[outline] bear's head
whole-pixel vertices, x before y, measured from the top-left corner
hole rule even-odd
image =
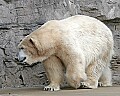
[[[18,46],[19,50],[18,55],[17,53],[17,58],[16,60],[24,64],[27,64],[32,65],[32,64],[37,62],[41,62],[45,60],[50,57],[50,56],[55,54],[56,50],[56,45],[55,38],[52,38],[54,37],[50,34],[48,33],[50,32],[34,32],[24,38],[20,43]]]

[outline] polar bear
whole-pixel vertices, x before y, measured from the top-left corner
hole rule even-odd
[[[81,86],[83,86],[89,88],[97,88],[98,86],[98,81],[102,83],[102,86],[112,86],[111,78],[110,61],[112,56],[113,50],[113,38],[112,33],[108,27],[97,19],[87,16],[81,15],[77,15],[61,20],[53,20],[49,21],[26,37],[22,40],[18,46],[19,47],[19,51],[18,55],[17,60],[23,63],[24,64],[28,64],[30,65],[39,61],[39,62],[43,62],[50,84],[49,85],[44,87],[44,90],[55,91],[60,90],[60,85],[63,80],[64,76],[65,76],[67,81],[69,85],[77,89]]]

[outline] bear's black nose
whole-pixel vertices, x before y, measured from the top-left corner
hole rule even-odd
[[[19,62],[23,62],[26,58],[27,57],[21,57],[20,59],[19,57]]]
[[[26,58],[27,57],[20,57],[16,56],[15,59],[15,61],[19,62],[23,62]]]

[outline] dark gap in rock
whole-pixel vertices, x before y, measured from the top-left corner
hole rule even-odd
[[[38,77],[43,78],[45,76],[40,76]]]
[[[15,7],[15,9],[18,9],[23,8],[25,7]]]
[[[119,37],[120,37],[120,35],[113,35]]]
[[[2,49],[5,56],[10,56],[6,54],[5,49],[5,48],[0,47],[0,49]]]
[[[23,76],[21,75],[20,74],[19,78],[22,82],[21,86],[22,85],[25,85],[24,82]]]
[[[28,34],[23,34],[23,36],[26,36],[30,34]]]
[[[45,82],[43,82],[42,85],[45,85]]]
[[[3,0],[7,3],[9,3],[13,0]]]
[[[39,21],[41,22],[35,22],[37,23],[35,24],[42,25],[46,22],[43,20]]]
[[[0,30],[10,30],[10,28],[4,27],[0,27]]]
[[[6,62],[11,62],[13,61],[7,60],[3,61]]]
[[[90,8],[91,11],[99,10],[97,8]]]
[[[40,72],[42,73],[38,73],[41,74],[45,74],[45,72]]]
[[[108,23],[119,23],[120,22],[120,18],[113,18],[115,19],[105,20],[101,21],[105,23],[105,24]]]

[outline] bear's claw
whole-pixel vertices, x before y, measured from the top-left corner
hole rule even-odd
[[[98,87],[103,87],[110,86],[108,87],[112,86],[112,83],[106,83],[98,82]]]
[[[85,82],[81,82],[81,84],[80,88],[87,89],[93,89],[87,86],[90,86]]]
[[[49,86],[45,86],[44,89],[46,91],[56,91],[60,90],[60,87],[59,86],[47,85]]]
[[[98,82],[98,87],[103,87],[103,83],[102,82]]]

